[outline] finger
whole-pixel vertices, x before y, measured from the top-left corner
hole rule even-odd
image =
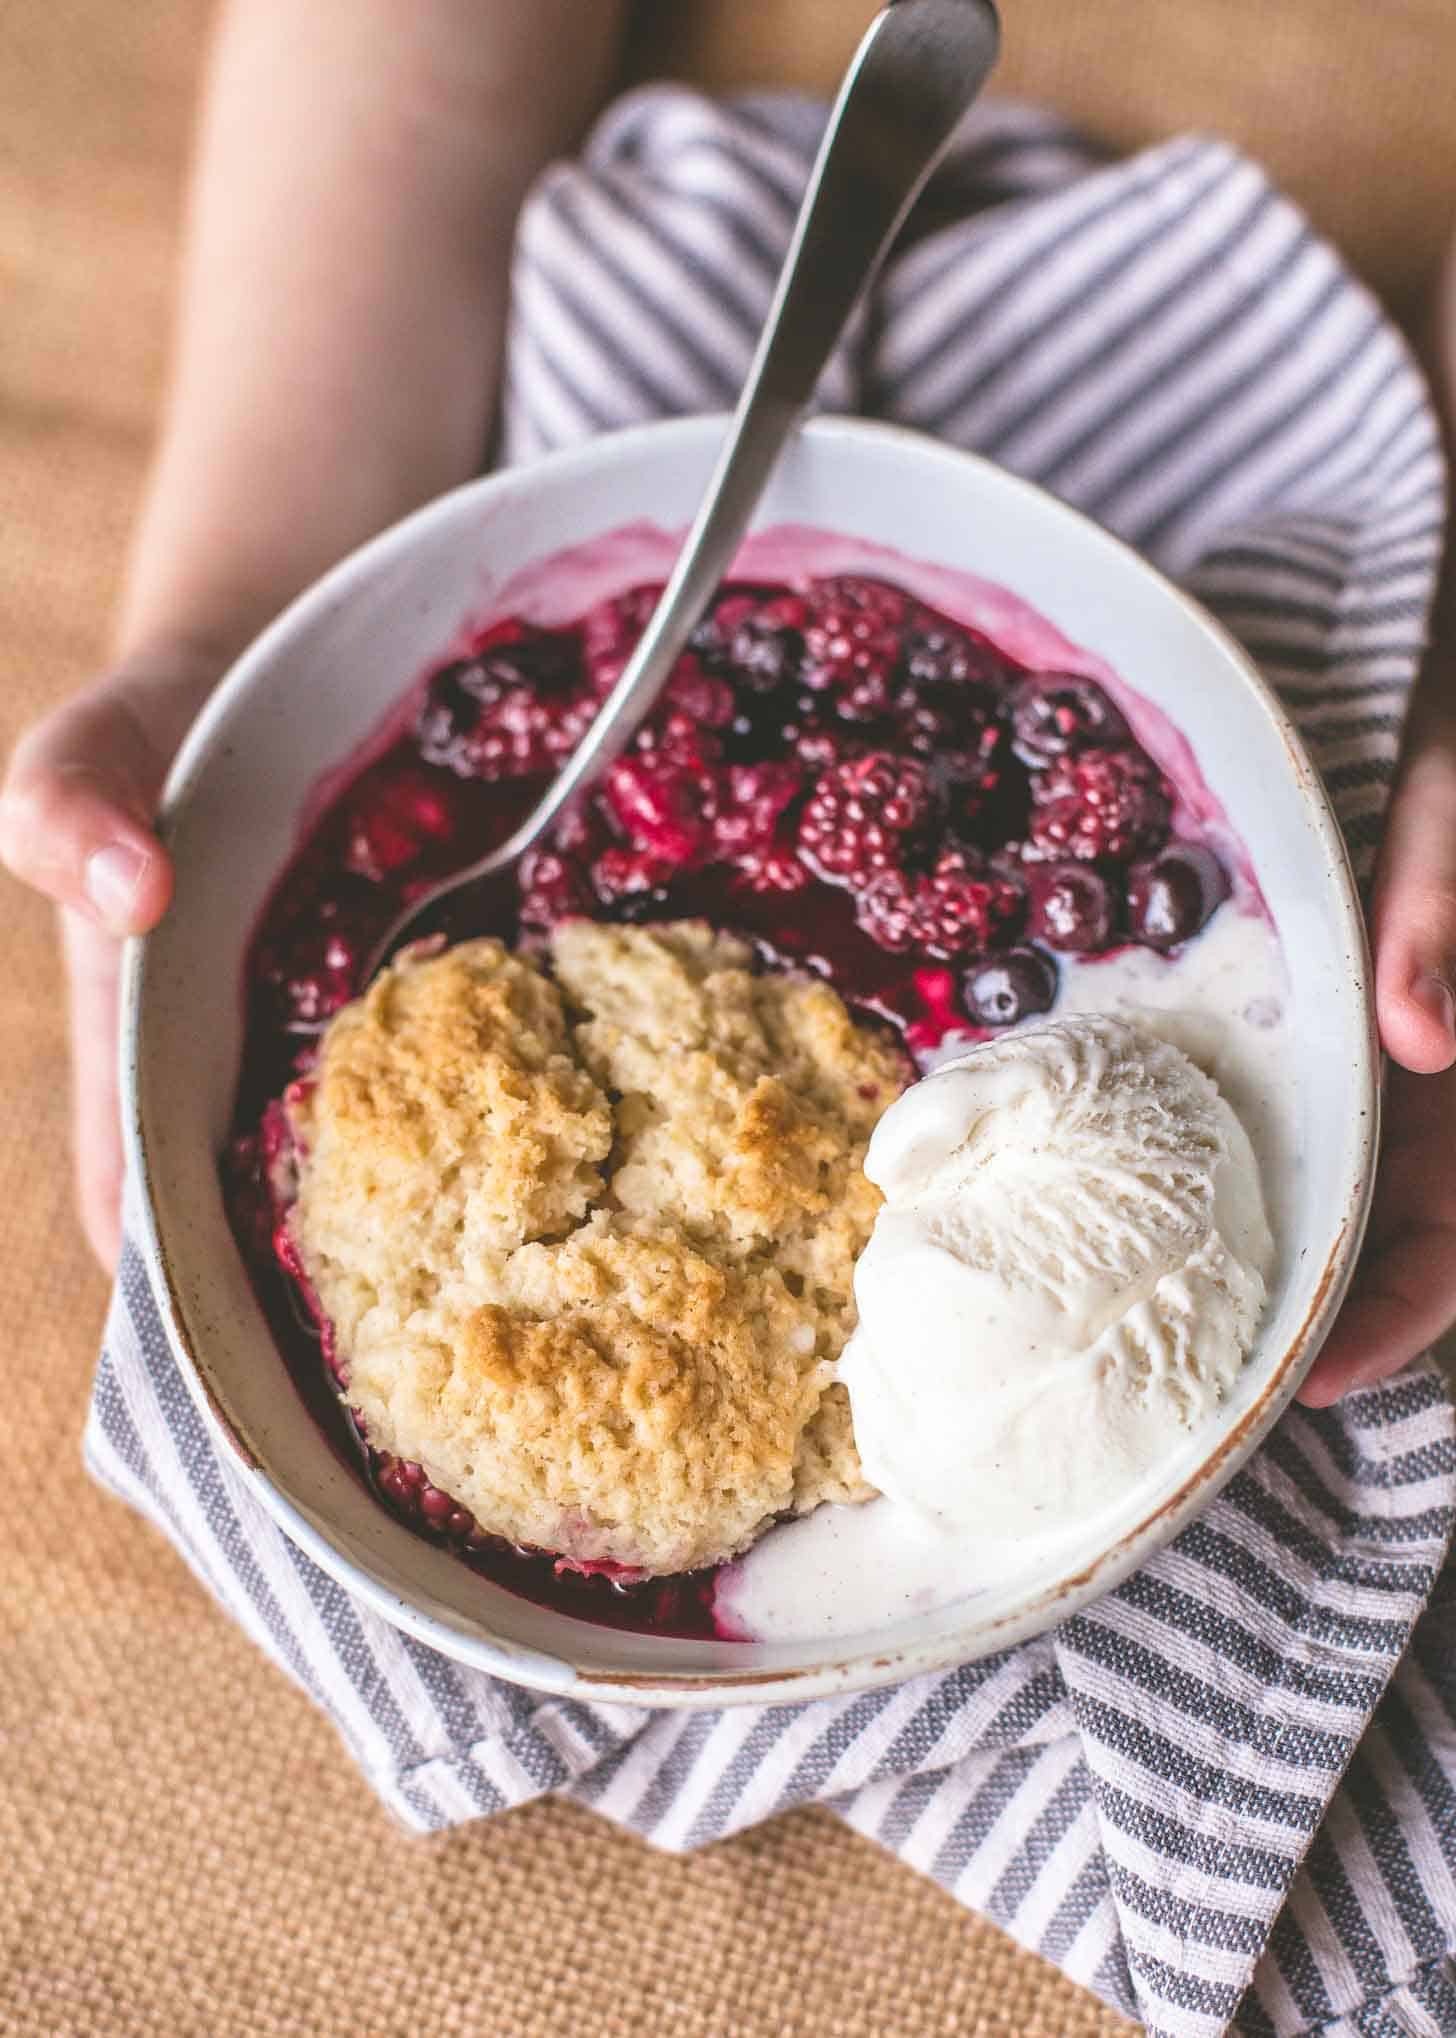
[[[1363,1269],[1329,1339],[1297,1394],[1300,1402],[1313,1409],[1329,1406],[1351,1390],[1384,1380],[1437,1341],[1456,1320],[1456,1238],[1450,1231],[1427,1229],[1403,1231]]]
[[[1377,1010],[1383,1044],[1392,1057],[1414,1073],[1435,1073],[1456,1063],[1456,731],[1444,725],[1418,732],[1409,761],[1392,804],[1374,900]]]
[[[24,881],[118,936],[145,931],[160,918],[172,896],[172,862],[151,830],[151,816],[165,763],[124,689],[105,683],[64,706],[20,741],[0,792],[0,858]]]
[[[120,1244],[123,1161],[117,1055],[120,946],[90,922],[71,912],[62,915],[63,944],[69,975],[73,1086],[73,1141],[79,1211],[87,1239],[104,1266],[114,1272]]]

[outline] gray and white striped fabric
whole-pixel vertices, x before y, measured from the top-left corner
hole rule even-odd
[[[669,1848],[691,1848],[806,1800],[822,1801],[1158,2034],[1355,2034],[1456,2033],[1456,1863],[1456,1587],[1445,1567],[1456,1511],[1456,1422],[1442,1378],[1428,1365],[1320,1415],[1294,1410],[1256,1460],[1178,1541],[1114,1594],[1045,1638],[983,1664],[854,1699],[714,1714],[668,1714],[543,1699],[442,1659],[355,1603],[278,1533],[203,1425],[172,1359],[139,1257],[126,1246],[86,1441],[94,1474],[151,1518],[264,1650],[331,1716],[371,1785],[407,1823],[429,1829],[563,1791]],[[1092,512],[1198,591],[1244,639],[1300,720],[1364,869],[1373,851],[1434,577],[1444,502],[1437,435],[1418,376],[1381,312],[1255,167],[1219,143],[1185,139],[1112,165],[1039,116],[994,106],[979,115],[823,385],[824,403],[891,417],[992,455]],[[747,363],[823,115],[806,101],[755,98],[723,108],[673,88],[628,98],[600,124],[580,162],[549,173],[521,220],[503,421],[504,456],[514,461],[647,416],[726,407]]]

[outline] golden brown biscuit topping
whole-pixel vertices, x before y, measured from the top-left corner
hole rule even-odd
[[[571,1557],[669,1573],[730,1557],[781,1512],[864,1495],[844,1398],[828,1374],[853,1324],[852,1270],[879,1203],[860,1166],[869,1130],[908,1078],[904,1060],[822,984],[752,974],[747,948],[696,923],[642,929],[576,921],[556,929],[553,976],[487,940],[399,963],[329,1026],[314,1087],[292,1109],[300,1180],[291,1222],[300,1257],[330,1319],[371,1445],[417,1463],[489,1532]]]

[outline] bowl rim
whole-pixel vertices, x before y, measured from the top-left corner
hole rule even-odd
[[[1061,1576],[1018,1608],[913,1643],[824,1647],[831,1660],[783,1669],[623,1672],[579,1668],[562,1654],[490,1633],[488,1616],[467,1623],[447,1608],[420,1606],[332,1542],[325,1526],[278,1489],[234,1422],[221,1386],[211,1378],[161,1231],[154,1185],[157,1175],[141,1070],[152,943],[147,935],[126,942],[121,973],[120,1076],[124,1147],[142,1256],[169,1342],[188,1390],[214,1441],[278,1528],[328,1575],[393,1625],[459,1661],[545,1693],[585,1700],[678,1708],[790,1703],[870,1689],[967,1663],[1031,1638],[1110,1591],[1179,1532],[1251,1456],[1290,1403],[1336,1317],[1351,1279],[1372,1202],[1380,1113],[1379,1049],[1368,938],[1348,849],[1323,785],[1287,712],[1247,652],[1209,612],[1118,536],[1033,482],[906,426],[846,416],[817,416],[801,428],[812,443],[869,442],[894,447],[909,462],[977,468],[995,487],[1035,499],[1043,510],[1083,528],[1121,556],[1123,568],[1150,579],[1219,647],[1225,663],[1279,735],[1325,863],[1328,898],[1360,977],[1364,1015],[1352,1076],[1363,1118],[1338,1225],[1305,1315],[1256,1399],[1178,1488],[1072,1576]],[[348,554],[291,601],[232,662],[188,730],[167,775],[158,810],[162,831],[182,809],[232,707],[302,625],[338,601],[354,579],[411,550],[429,527],[467,499],[489,501],[534,486],[543,475],[583,474],[673,444],[689,449],[723,434],[726,415],[658,420],[609,433],[520,466],[478,476],[426,503]]]

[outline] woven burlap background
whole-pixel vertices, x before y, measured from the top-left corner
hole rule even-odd
[[[999,0],[1004,35],[996,88],[1046,104],[1121,151],[1185,130],[1219,133],[1259,158],[1401,314],[1414,309],[1456,215],[1456,123],[1451,114],[1451,83],[1456,74],[1456,8],[1447,0],[1089,0]],[[822,92],[830,89],[878,0],[638,0],[631,65],[644,76],[664,72],[730,89],[778,83]]]
[[[0,994],[0,1263],[8,1284],[0,1493],[0,2031],[32,2038],[231,2038],[231,2034],[415,2034],[699,2038],[1114,2038],[1126,2025],[825,1814],[800,1813],[687,1861],[662,1858],[576,1809],[549,1803],[435,1841],[407,1838],[377,1810],[324,1724],[216,1613],[167,1546],[83,1479],[77,1445],[105,1293],[70,1216],[60,982],[45,911],[7,886]],[[99,658],[158,401],[188,118],[208,8],[204,0],[4,0],[0,29],[0,745]],[[1429,47],[1425,68],[1403,55],[1378,110],[1366,103],[1346,185],[1396,137],[1419,189],[1406,236],[1354,238],[1390,288],[1408,289],[1430,249],[1433,177],[1456,189],[1456,132],[1429,119],[1443,68]],[[730,75],[742,54],[722,40],[725,20],[752,21],[750,67],[765,76],[775,20],[784,75],[821,82],[867,6],[795,0],[744,7],[670,0],[680,26],[667,50],[674,65]],[[1158,86],[1144,47],[1137,76],[1117,84],[1116,49],[1146,4],[1076,8],[1078,47],[1103,22],[1110,133],[1147,131]],[[1213,61],[1222,40],[1264,13],[1255,0],[1156,3],[1192,28],[1197,64],[1225,79],[1208,118],[1229,125],[1240,60]],[[1028,30],[1063,10],[1026,0],[1012,65],[1018,87],[1055,86],[1064,60],[1039,75]],[[1445,0],[1396,0],[1361,12],[1431,39]],[[1257,146],[1279,140],[1273,85],[1262,77],[1241,130]],[[1309,82],[1290,59],[1301,114],[1290,161],[1310,161]],[[1333,30],[1341,0],[1281,9]],[[1353,193],[1329,191],[1336,224]]]

